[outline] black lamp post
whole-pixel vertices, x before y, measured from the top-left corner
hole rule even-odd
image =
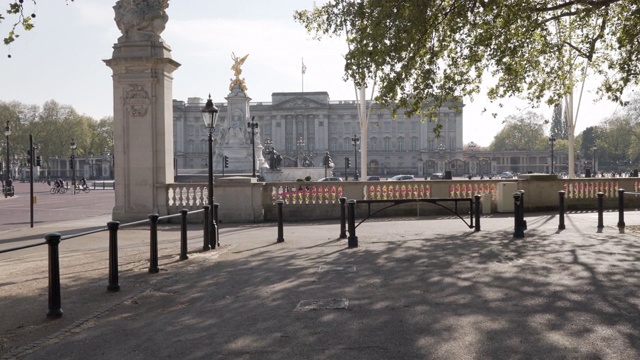
[[[251,140],[253,153],[252,158],[252,177],[256,177],[256,165],[255,144],[255,131],[258,127],[258,123],[254,121],[255,117],[251,116],[251,121],[247,123],[248,128],[252,129],[251,130]]]
[[[304,155],[304,147],[306,144],[303,138],[301,137],[300,136],[296,143],[297,148],[298,152],[297,157],[297,165],[298,167],[302,167],[305,153]]]
[[[471,152],[470,157],[469,163],[470,167],[469,170],[470,174],[468,175],[473,175],[474,172],[475,174],[475,149],[476,145],[474,142],[470,142],[468,146]],[[472,167],[471,165],[473,164],[474,166]]]
[[[10,160],[10,152],[9,137],[11,134],[11,130],[9,125],[9,121],[7,121],[6,124],[5,131],[4,133],[6,137],[6,160],[7,160],[6,164],[5,175],[5,183],[8,187],[8,185],[10,178],[11,169]],[[5,197],[7,196],[5,192]]]
[[[103,159],[103,168],[102,179],[112,179],[113,177],[112,164],[112,155],[106,147],[103,153],[104,154]],[[105,176],[104,170],[105,168],[104,164],[105,164],[104,160],[106,160],[107,168],[106,166],[107,175],[109,176]]]
[[[593,176],[595,177],[597,175],[596,162],[596,153],[597,147],[595,144],[592,148],[593,154],[593,168],[594,172]]]
[[[556,140],[557,140],[553,135],[549,137],[549,143],[551,147],[551,162],[550,173],[553,174],[554,174],[554,146]]]
[[[442,167],[442,172],[446,171],[445,170],[444,161],[444,156],[443,151],[444,153],[445,147],[444,145],[441,141],[439,145],[438,144],[438,149],[441,161]]]
[[[72,172],[72,181],[73,193],[75,196],[76,190],[76,186],[75,188],[76,183],[75,176],[75,150],[77,146],[74,139],[72,139],[70,146],[70,147],[72,154],[70,160],[70,165]]]
[[[357,153],[357,146],[360,140],[360,138],[355,135],[351,138],[354,149],[354,180],[358,182],[359,176],[358,172]]]
[[[88,178],[93,179],[94,177],[94,166],[95,160],[93,154],[94,153],[89,153],[89,157],[90,171],[90,177]]]
[[[210,207],[208,223],[212,226],[212,230],[209,233],[209,244],[213,244],[214,249],[217,245],[218,239],[214,237],[217,233],[217,225],[214,221],[213,210],[214,210],[213,199],[213,166],[212,162],[213,152],[213,141],[212,134],[217,121],[219,110],[213,103],[209,93],[209,97],[204,108],[201,111],[205,127],[208,132],[208,198],[207,200]]]

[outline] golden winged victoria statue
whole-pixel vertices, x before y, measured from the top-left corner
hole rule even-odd
[[[248,54],[241,58],[237,57],[232,51],[232,59],[234,63],[231,68],[234,72],[235,79],[231,79],[231,83],[229,88],[232,92],[234,88],[237,84],[245,93],[247,89],[245,82],[245,79],[241,79],[240,76],[242,72],[241,66],[243,65],[247,58],[248,58],[249,54]]]

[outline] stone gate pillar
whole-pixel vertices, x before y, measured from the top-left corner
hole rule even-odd
[[[119,0],[114,7],[116,23],[122,34],[113,48],[112,58],[104,62],[113,70],[114,122],[114,152],[115,206],[113,210],[113,220],[130,221],[146,219],[150,213],[167,214],[167,182],[173,182],[173,137],[172,74],[181,64],[171,59],[170,48],[160,36],[168,19],[166,12],[168,4],[167,0]]]

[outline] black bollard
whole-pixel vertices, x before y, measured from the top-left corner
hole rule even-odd
[[[338,238],[343,239],[347,238],[346,227],[346,201],[347,201],[346,197],[342,197],[339,199],[340,203],[340,234]]]
[[[208,205],[204,205],[203,207],[204,211],[203,232],[203,251],[207,251],[211,249],[209,234],[210,229],[210,225],[208,219],[210,219],[210,206]]]
[[[45,236],[45,239],[48,245],[49,267],[49,278],[48,301],[48,309],[47,318],[53,319],[60,318],[63,314],[61,307],[60,269],[59,262],[59,250],[58,246],[61,241],[61,233],[50,233]]]
[[[283,229],[283,207],[284,201],[282,200],[277,200],[277,205],[278,225],[278,232],[277,243],[284,242]]]
[[[604,227],[603,222],[603,199],[604,195],[601,191],[597,193],[598,198],[597,202],[598,220],[598,224],[597,226],[598,232],[601,232]]]
[[[111,221],[106,224],[109,230],[109,283],[106,289],[110,292],[116,292],[120,290],[119,282],[118,265],[118,238],[117,236],[120,222],[116,221]]]
[[[565,225],[564,217],[565,213],[565,191],[562,190],[558,192],[559,196],[559,223],[558,228],[559,230],[563,230],[566,228]]]
[[[187,251],[187,219],[188,209],[180,209],[181,219],[181,224],[180,247],[180,255],[179,259],[184,260],[188,259]]]
[[[527,230],[527,223],[524,216],[525,200],[525,194],[524,190],[518,190],[521,195],[520,199],[519,212],[519,220],[523,231]]]
[[[219,203],[214,203],[213,208],[213,225],[212,232],[213,230],[212,248],[215,249],[215,248],[220,246],[219,231]]]
[[[625,226],[624,215],[624,194],[625,190],[623,189],[618,189],[618,213],[619,217],[617,226],[621,232],[624,231]]]
[[[521,201],[522,193],[518,192],[513,193],[514,203],[514,229],[513,238],[523,238],[525,237],[524,233],[523,222],[520,217],[522,213],[521,210]]]
[[[348,229],[349,233],[348,240],[348,247],[353,248],[358,247],[358,237],[356,236],[355,215],[355,210],[356,200],[351,199],[347,201],[348,207]]]
[[[157,226],[159,217],[158,213],[149,215],[150,223],[150,260],[149,273],[159,273],[158,260],[158,249]]]
[[[477,194],[475,196],[474,194],[474,199],[475,203],[474,204],[474,208],[475,226],[474,231],[477,232],[481,230],[480,219],[480,205],[481,195]]]

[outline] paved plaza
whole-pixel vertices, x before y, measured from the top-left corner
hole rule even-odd
[[[107,233],[101,233],[65,241],[60,245],[63,318],[47,320],[47,264],[45,247],[0,255],[0,284],[2,288],[0,338],[0,359],[137,359],[160,358],[205,359],[640,359],[640,276],[638,235],[633,224],[640,222],[636,212],[627,213],[627,233],[618,233],[616,212],[605,213],[605,229],[597,233],[597,213],[568,213],[565,230],[558,231],[556,214],[527,214],[528,228],[525,239],[513,239],[513,218],[501,214],[482,217],[482,232],[471,232],[460,220],[450,218],[394,219],[366,222],[358,228],[359,248],[351,249],[340,239],[338,222],[285,224],[285,243],[276,243],[277,229],[274,224],[221,226],[221,248],[203,253],[201,227],[192,225],[189,234],[189,260],[179,261],[179,230],[173,225],[160,225],[160,274],[148,274],[149,235],[145,227],[120,231],[120,292],[108,293]],[[0,234],[0,238],[36,236],[42,229],[23,229]],[[104,226],[108,216],[87,218],[81,228]],[[69,230],[81,224],[72,221],[56,224]]]

